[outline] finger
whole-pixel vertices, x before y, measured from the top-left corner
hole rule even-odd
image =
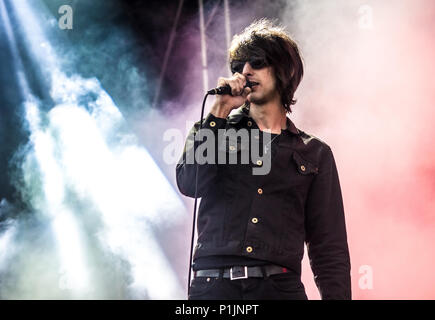
[[[243,74],[236,72],[234,75],[234,77],[238,78],[245,79],[245,76]]]
[[[241,94],[241,89],[240,85],[236,79],[232,79],[228,81],[228,84],[231,88],[231,93],[233,96],[237,96]]]
[[[244,89],[242,95],[242,96],[246,98],[252,91],[251,88],[247,87],[245,88]]]
[[[246,82],[246,77],[243,75],[239,73],[238,72],[236,78],[239,84],[243,87],[245,86]]]
[[[243,85],[238,84],[237,86],[237,90],[236,95],[239,96],[243,95],[244,88]]]
[[[218,80],[217,84],[218,88],[220,86],[224,86],[228,83],[228,79],[221,77],[219,77]]]
[[[232,89],[231,91],[233,96],[237,96],[240,95],[240,87],[237,83],[233,83],[231,87]]]

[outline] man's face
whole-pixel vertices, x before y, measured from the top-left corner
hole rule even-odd
[[[253,82],[252,91],[247,97],[247,100],[251,103],[261,105],[274,100],[279,99],[279,94],[276,88],[276,79],[273,68],[269,65],[264,57],[255,57],[255,56],[246,61],[232,61],[231,65],[231,69],[233,73],[237,72],[241,73],[251,82]]]
[[[247,100],[251,103],[258,105],[261,105],[267,103],[276,99],[279,101],[279,94],[276,87],[276,79],[273,68],[272,66],[267,66],[257,69],[258,68],[253,68],[249,62],[245,62],[242,73],[249,81],[255,83],[252,87],[252,92],[247,96]]]

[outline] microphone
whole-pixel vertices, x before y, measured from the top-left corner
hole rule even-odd
[[[231,90],[231,88],[229,84],[224,85],[226,86],[221,86],[210,90],[206,93],[208,94],[213,95],[223,95],[227,94],[232,95]],[[246,84],[245,84],[244,88],[248,88],[246,87],[252,88],[253,83],[248,80],[246,80]]]

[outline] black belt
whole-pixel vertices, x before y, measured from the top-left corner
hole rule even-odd
[[[221,272],[223,277],[224,278],[229,278],[232,280],[241,279],[245,279],[249,277],[267,277],[271,275],[285,273],[290,271],[286,268],[275,265],[267,265],[263,266],[254,266],[250,267],[246,266],[235,266],[230,268],[218,269],[214,269],[198,270],[194,272],[194,277],[220,277]]]

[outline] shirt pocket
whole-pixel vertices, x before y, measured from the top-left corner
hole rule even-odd
[[[292,159],[298,173],[303,176],[308,176],[312,175],[313,176],[318,174],[318,166],[309,161],[308,161],[302,157],[297,151],[293,152]]]
[[[303,204],[306,198],[311,183],[319,171],[318,166],[312,162],[307,160],[303,157],[296,151],[294,151],[291,157],[290,161],[288,182],[288,186],[289,194],[294,198],[296,198],[299,205]]]
[[[286,180],[286,193],[283,207],[280,230],[280,252],[285,255],[303,256],[304,230],[304,210],[309,189],[319,170],[316,164],[307,160],[297,151],[292,151],[288,164],[288,174],[285,176]]]

